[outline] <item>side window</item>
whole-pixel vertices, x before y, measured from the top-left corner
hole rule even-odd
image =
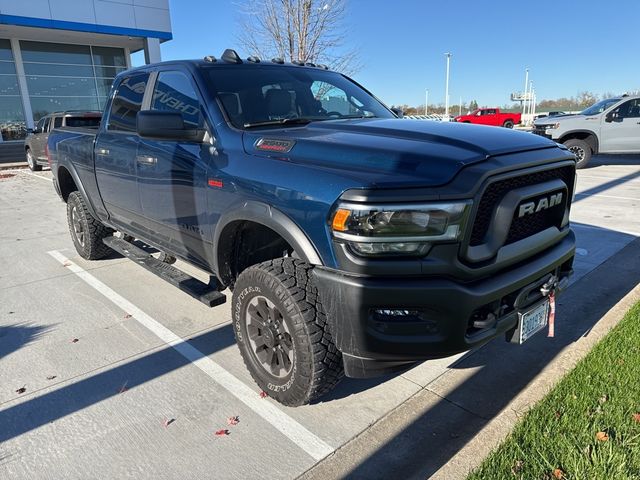
[[[50,131],[51,121],[51,117],[46,117],[43,129],[43,132],[48,132]]]
[[[39,132],[43,132],[46,117],[42,117],[38,122],[36,126],[37,131]]]
[[[61,117],[55,117],[54,120],[54,124],[53,128],[58,128],[62,126],[62,122],[63,118]]]
[[[635,99],[626,102],[617,108],[618,119],[631,118],[640,118],[640,99]]]
[[[191,128],[204,128],[204,118],[201,110],[199,98],[189,78],[184,73],[177,71],[164,71],[159,73],[155,87],[151,107],[152,110],[175,112],[181,113],[186,125]]]
[[[140,73],[123,78],[117,89],[113,99],[109,116],[107,129],[113,131],[136,132],[136,117],[141,108],[145,90],[149,77],[149,73]]]

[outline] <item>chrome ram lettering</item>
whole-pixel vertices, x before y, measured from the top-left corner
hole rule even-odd
[[[519,208],[518,217],[520,218],[526,215],[530,215],[553,207],[561,204],[563,195],[562,192],[550,196],[542,198],[536,202],[529,202],[521,204]]]

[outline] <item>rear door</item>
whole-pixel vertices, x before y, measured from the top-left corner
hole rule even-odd
[[[149,80],[149,72],[138,72],[123,77],[118,85],[111,101],[108,105],[107,117],[97,137],[95,148],[95,169],[97,181],[101,196],[112,221],[124,227],[125,231],[132,234],[139,232],[144,225],[136,177],[136,158],[139,140],[136,130],[136,117],[142,106],[146,87]]]
[[[600,150],[604,153],[608,152],[633,153],[640,152],[640,98],[625,102],[610,112],[611,117],[611,121],[607,123],[605,114],[602,117],[601,133],[600,144]]]
[[[138,181],[142,210],[159,238],[174,252],[202,266],[209,264],[207,257],[212,254],[211,242],[212,234],[207,215],[207,192],[208,166],[212,151],[210,142],[180,141],[142,138],[138,149],[137,162]],[[179,112],[188,127],[211,130],[206,124],[201,98],[189,71],[167,69],[159,71],[150,104],[152,110]]]
[[[48,137],[48,133],[50,128],[51,122],[51,116],[45,116],[43,120],[42,129],[35,135],[34,142],[32,142],[34,153],[37,159],[41,162],[47,159],[44,150],[46,144],[46,140]]]

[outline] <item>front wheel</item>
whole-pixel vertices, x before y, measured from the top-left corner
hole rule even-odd
[[[249,267],[240,274],[235,284],[232,307],[235,337],[244,362],[257,385],[270,396],[285,406],[298,406],[312,402],[332,389],[344,375],[341,354],[335,346],[313,279],[312,267],[301,260],[290,258],[280,258]]]
[[[591,148],[588,143],[582,140],[578,139],[570,139],[563,143],[574,155],[576,159],[576,168],[580,169],[586,167],[590,160],[592,156],[592,152]]]
[[[29,168],[33,171],[40,171],[42,170],[42,166],[38,164],[29,147],[26,150],[26,158]]]

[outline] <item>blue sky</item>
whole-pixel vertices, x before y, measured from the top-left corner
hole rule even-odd
[[[348,44],[359,48],[363,68],[353,77],[389,104],[424,104],[425,90],[429,88],[429,104],[444,102],[445,52],[452,52],[450,90],[451,104],[475,99],[482,105],[499,105],[510,103],[509,93],[523,88],[525,67],[529,68],[539,99],[572,96],[583,90],[620,93],[640,88],[640,0],[549,0],[538,2],[522,2],[498,0],[347,0]],[[241,0],[170,0],[174,39],[162,45],[163,59],[198,58],[208,54],[220,55],[225,48],[237,46],[238,22]],[[135,54],[133,64],[142,62],[140,54]]]

